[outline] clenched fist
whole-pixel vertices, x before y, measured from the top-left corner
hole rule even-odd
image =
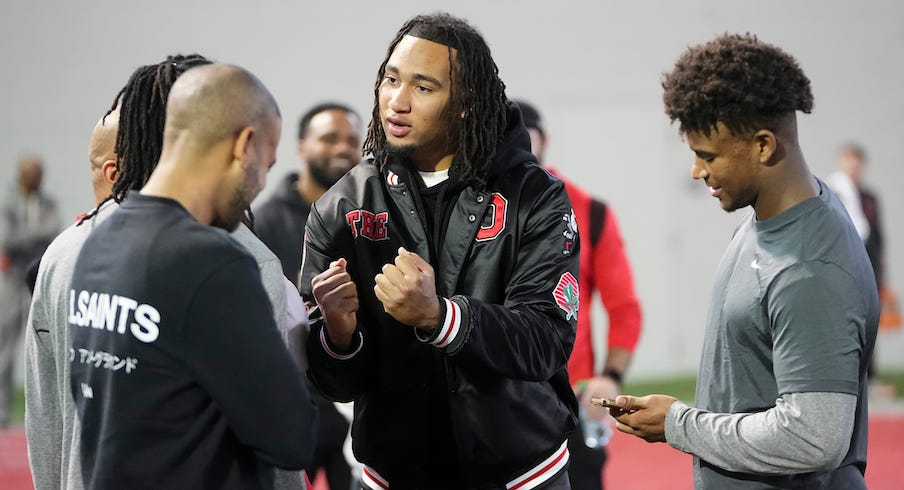
[[[384,265],[381,273],[376,276],[374,290],[377,298],[383,305],[384,309],[388,314],[401,323],[429,331],[434,329],[439,322],[440,304],[435,291],[434,272],[432,266],[415,253],[400,247],[399,252],[393,263]]]
[[[347,262],[343,257],[329,264],[329,268],[312,279],[312,292],[318,306],[322,313],[327,333],[332,343],[340,349],[346,349],[350,344],[357,324],[356,315],[359,305],[357,290],[356,286],[346,269]]]

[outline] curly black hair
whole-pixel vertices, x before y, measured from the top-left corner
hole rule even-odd
[[[374,107],[362,153],[372,153],[380,165],[385,165],[389,150],[382,124],[379,103],[379,92],[388,60],[403,37],[409,35],[448,46],[451,84],[451,100],[446,114],[447,124],[456,146],[454,158],[450,173],[463,181],[484,185],[495,149],[507,125],[505,85],[499,77],[498,68],[493,59],[489,47],[479,32],[464,20],[443,12],[416,16],[404,24],[390,44],[385,58],[379,68],[374,89]],[[456,50],[457,56],[453,57],[452,48]]]
[[[795,111],[810,113],[813,108],[813,98],[809,81],[794,58],[777,47],[763,42],[749,33],[744,35],[736,34],[724,34],[706,43],[691,47],[678,59],[672,72],[664,75],[663,80],[665,112],[673,122],[679,120],[681,133],[694,132],[710,133],[720,121],[734,134],[763,129],[777,130],[775,126]]]

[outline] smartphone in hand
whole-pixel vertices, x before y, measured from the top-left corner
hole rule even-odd
[[[607,408],[614,410],[617,414],[626,413],[630,412],[623,407],[617,404],[613,399],[602,397],[591,397],[591,404]]]

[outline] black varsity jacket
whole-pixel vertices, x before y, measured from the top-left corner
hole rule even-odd
[[[517,112],[510,116],[509,130],[499,145],[485,189],[464,186],[453,206],[443,242],[437,245],[437,257],[431,256],[413,174],[404,163],[392,162],[381,169],[368,157],[314,204],[307,225],[300,289],[309,309],[311,331],[309,345],[310,377],[329,399],[356,401],[352,443],[356,457],[365,464],[365,482],[387,483],[395,488],[444,488],[451,482],[471,488],[504,488],[508,484],[555,476],[563,471],[568,457],[565,440],[574,427],[577,406],[565,368],[573,345],[578,311],[578,239],[572,208],[563,183],[540,167],[531,153],[527,133]],[[446,314],[429,339],[386,314],[374,293],[374,278],[385,264],[393,261],[400,246],[417,253],[434,266],[437,291]],[[311,279],[339,257],[347,258],[348,270],[357,286],[360,304],[356,337],[348,352],[336,352],[323,329],[323,319],[311,293]],[[443,412],[452,435],[449,447],[437,448],[435,432],[444,426],[438,413]],[[451,455],[455,460],[443,466],[458,475],[437,474],[429,459],[438,455]],[[438,396],[448,405],[438,412],[428,402]]]

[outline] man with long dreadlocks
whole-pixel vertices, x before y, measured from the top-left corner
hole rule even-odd
[[[562,182],[538,167],[517,108],[507,100],[496,66],[482,36],[464,20],[441,13],[412,18],[397,33],[378,72],[373,113],[364,149],[369,155],[314,204],[308,221],[300,287],[308,306],[312,329],[309,344],[310,376],[327,396],[336,400],[354,400],[353,444],[355,456],[366,465],[362,483],[365,488],[568,488],[566,439],[575,426],[576,402],[565,368],[574,340],[578,308],[578,237],[571,205]]]
[[[134,192],[89,236],[77,258],[71,287],[68,320],[72,336],[71,389],[80,419],[82,476],[88,488],[274,488],[273,467],[299,470],[310,460],[316,411],[300,371],[284,345],[254,257],[225,231],[235,230],[254,196],[260,191],[274,162],[281,124],[279,109],[269,90],[252,73],[233,65],[212,64],[189,69],[174,82],[168,96],[161,157],[140,193]]]

